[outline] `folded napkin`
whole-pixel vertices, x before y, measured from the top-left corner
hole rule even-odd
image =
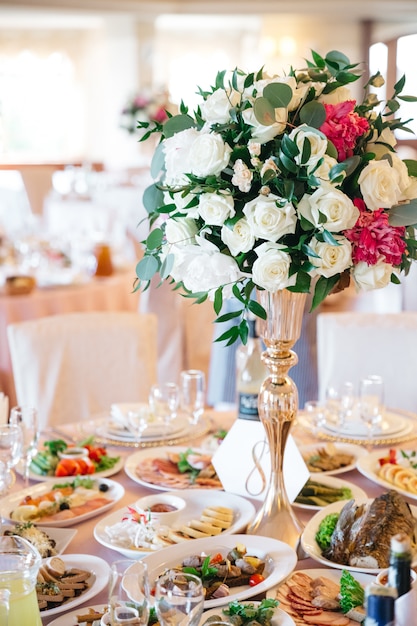
[[[395,626],[410,626],[415,623],[415,617],[417,613],[417,587],[412,587],[410,591],[395,600]]]
[[[115,422],[121,426],[126,427],[127,425],[127,414],[130,412],[139,413],[143,412],[144,413],[149,414],[149,409],[147,404],[143,403],[116,403],[111,405],[110,415]]]
[[[7,396],[2,392],[0,392],[0,424],[6,424],[8,420],[9,414],[9,401],[8,396]]]

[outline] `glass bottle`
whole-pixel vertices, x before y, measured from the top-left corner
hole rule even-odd
[[[259,420],[258,407],[258,401],[259,391],[262,383],[268,374],[268,371],[261,358],[263,350],[262,344],[256,330],[256,322],[254,318],[248,318],[249,333],[246,345],[241,345],[237,348],[236,355],[236,382],[238,413],[238,418],[253,420]]]
[[[398,598],[410,590],[411,586],[411,565],[412,561],[411,540],[405,533],[398,533],[391,538],[390,551],[390,559],[388,573],[388,585],[396,589]]]
[[[372,583],[366,588],[365,601],[366,617],[364,622],[364,626],[395,626],[395,600],[397,596],[395,588]]]

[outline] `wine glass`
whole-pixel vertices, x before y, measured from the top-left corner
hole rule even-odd
[[[156,582],[155,591],[155,608],[158,619],[161,626],[198,626],[203,611],[204,601],[204,592],[201,579],[197,576],[174,569],[170,569],[160,576]]]
[[[376,426],[381,423],[384,404],[384,385],[382,377],[375,375],[371,375],[361,379],[359,387],[359,407],[361,420],[366,424],[368,431],[368,437],[370,443]]]
[[[180,400],[180,394],[178,384],[171,382],[161,384],[152,386],[149,395],[149,404],[151,411],[156,418],[164,423],[168,428],[172,421],[176,418]]]
[[[326,407],[322,403],[318,401],[307,401],[304,406],[304,409],[307,415],[307,418],[311,421],[313,434],[317,436],[322,426],[326,424],[327,418],[327,414]]]
[[[142,409],[132,410],[127,411],[126,416],[126,426],[137,442],[139,442],[149,425],[149,417],[146,411]]]
[[[5,480],[7,488],[9,488],[12,482],[12,469],[18,462],[21,456],[23,443],[23,436],[22,429],[17,424],[7,424],[0,426],[0,462],[4,463],[6,470]]]
[[[120,559],[112,563],[111,567],[109,583],[109,595],[108,599],[109,611],[102,617],[101,622],[102,626],[124,626],[129,625],[146,626],[148,622],[150,606],[150,590],[147,565],[143,561],[131,559]]]
[[[344,428],[347,418],[351,415],[354,405],[355,400],[354,389],[354,385],[349,381],[344,381],[339,387],[333,386],[326,388],[326,405],[330,414],[336,416],[337,424],[340,429]]]
[[[23,468],[23,475],[25,483],[25,487],[29,485],[29,472],[30,464],[37,451],[37,445],[39,437],[39,429],[38,412],[34,407],[28,406],[14,406],[11,410],[9,423],[19,425],[23,434],[22,452]]]
[[[193,424],[197,424],[204,410],[205,400],[205,375],[203,371],[190,369],[192,370],[189,370],[182,371],[180,375],[180,402],[182,410],[189,415],[190,421]]]

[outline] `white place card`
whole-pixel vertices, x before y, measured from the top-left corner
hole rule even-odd
[[[258,500],[264,499],[269,481],[271,468],[269,449],[264,427],[261,422],[253,420],[236,419],[219,448],[215,453],[212,459],[213,464],[226,492],[229,492]],[[286,446],[283,465],[284,482],[289,500],[293,502],[309,477],[309,471],[291,435],[289,435]]]

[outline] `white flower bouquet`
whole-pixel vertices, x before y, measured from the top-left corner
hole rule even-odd
[[[361,74],[343,53],[333,51],[322,57],[314,51],[304,70],[291,70],[286,76],[268,76],[262,71],[248,74],[239,70],[218,72],[213,88],[200,92],[203,101],[192,116],[182,103],[179,114],[156,126],[140,123],[145,140],[155,131],[162,135],[150,168],[155,183],[146,189],[143,200],[152,228],[145,242],[144,258],[137,264],[137,287],[146,289],[155,273],[198,303],[211,298],[219,322],[234,319],[235,325],[218,338],[232,344],[239,336],[245,343],[248,329],[244,315],[249,311],[265,319],[266,312],[251,295],[254,289],[274,291],[285,289],[313,294],[313,309],[329,294],[347,287],[352,279],[358,289],[369,290],[400,282],[399,274],[406,274],[417,253],[414,225],[417,221],[417,161],[402,160],[395,151],[395,129],[410,130],[396,114],[401,100],[416,102],[416,97],[402,95],[405,77],[396,82],[393,96],[383,103],[368,89],[385,83],[379,71],[366,83],[364,102],[357,103],[348,88]],[[223,299],[233,296],[242,304],[235,312],[221,315]]]

